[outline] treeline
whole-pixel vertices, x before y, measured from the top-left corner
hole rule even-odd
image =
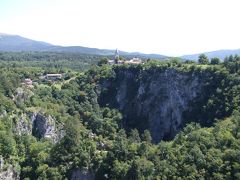
[[[96,64],[102,58],[101,56],[93,55],[88,55],[76,53],[56,52],[0,52],[0,67],[34,67],[51,68],[62,69],[66,68],[81,71],[85,70],[90,68],[91,65]]]

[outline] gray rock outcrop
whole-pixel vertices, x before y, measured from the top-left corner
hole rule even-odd
[[[4,164],[4,160],[2,156],[0,154],[0,180],[16,180],[20,179],[19,177],[19,173],[16,171],[12,165],[6,165]],[[6,166],[8,167],[5,167]]]
[[[90,172],[78,169],[72,171],[71,180],[94,180],[95,178],[94,174],[90,173]]]
[[[18,174],[14,171],[13,167],[10,165],[7,169],[2,171],[1,169],[0,172],[0,179],[3,180],[18,180],[19,178]]]
[[[27,134],[29,134],[27,135],[32,134],[32,124],[29,119],[29,117],[25,114],[21,114],[19,118],[16,118],[15,127],[14,129],[17,134],[20,135]]]
[[[55,121],[52,116],[48,115],[44,115],[39,113],[32,113],[31,117],[32,127],[32,135],[40,139],[43,138],[48,138],[52,140],[53,142],[57,142],[59,138],[58,139],[58,134],[57,134]]]
[[[29,135],[31,134],[39,139],[43,138],[47,138],[52,140],[55,143],[60,140],[63,136],[64,135],[62,130],[61,129],[56,127],[56,123],[55,119],[52,116],[48,115],[38,112],[30,112],[32,113],[25,114],[21,114],[19,118],[18,116],[15,121],[15,129],[14,127],[15,132],[19,135],[27,134]]]
[[[2,110],[4,111],[0,112],[0,118],[6,117],[7,115],[7,114],[6,110]]]
[[[30,90],[25,88],[20,87],[18,88],[17,88],[13,97],[13,100],[18,104],[20,104],[24,102],[31,97],[34,93]]]
[[[100,104],[110,104],[121,111],[124,116],[124,124],[130,128],[140,128],[140,130],[149,129],[152,136],[153,142],[158,142],[163,139],[167,140],[172,139],[181,128],[183,124],[183,113],[185,110],[191,108],[189,103],[201,93],[202,79],[190,72],[180,72],[175,69],[167,68],[165,69],[155,69],[147,71],[142,70],[141,73],[136,71],[125,69],[117,70],[116,75],[116,79],[114,79],[114,87],[108,86],[109,82],[103,82],[101,88],[104,89],[104,93],[100,94]]]

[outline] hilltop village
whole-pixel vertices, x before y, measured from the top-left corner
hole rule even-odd
[[[142,64],[143,62],[140,58],[136,57],[133,58],[129,60],[125,60],[121,59],[119,53],[118,49],[116,49],[114,59],[110,60],[108,60],[108,64],[112,65],[117,64]]]
[[[38,75],[34,78],[33,79],[29,77],[22,80],[21,84],[23,88],[24,87],[31,89],[38,85],[44,84],[55,85],[60,83],[60,84],[66,81],[66,82],[70,81],[67,79],[70,78],[71,79],[76,77],[76,73],[75,75],[70,75],[67,73],[52,73],[46,72]],[[144,62],[141,58],[137,57],[135,57],[131,59],[128,60],[123,58],[124,57],[120,57],[118,49],[116,49],[115,54],[114,54],[112,59],[106,61],[105,63],[111,65],[131,64],[135,65],[142,64],[144,64]]]

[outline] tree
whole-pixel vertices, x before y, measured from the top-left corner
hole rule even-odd
[[[73,149],[77,147],[75,146],[78,146],[81,140],[81,122],[80,124],[79,120],[75,119],[71,119],[66,122],[65,127],[66,134],[64,138],[66,138],[63,140],[65,140],[64,142],[67,147]]]
[[[205,54],[201,54],[201,56],[200,54],[198,60],[199,64],[208,64],[209,62],[208,58]]]
[[[211,59],[211,64],[214,65],[219,64],[220,63],[220,59],[217,57],[215,57]]]
[[[108,58],[104,57],[103,59],[102,57],[98,63],[99,66],[101,66],[108,63]]]
[[[128,179],[155,179],[153,178],[154,172],[154,164],[150,161],[145,158],[147,157],[144,157],[134,160],[128,173]]]
[[[16,143],[11,133],[9,133],[5,131],[0,131],[0,153],[4,158],[8,158],[12,155],[15,155],[16,153]]]
[[[233,55],[230,55],[228,59],[229,62],[233,62],[234,60],[234,59]]]
[[[150,130],[144,130],[144,133],[142,135],[142,140],[148,142],[146,143],[151,143],[152,139],[151,135],[149,131]]]
[[[175,64],[181,64],[182,60],[181,58],[177,57],[172,57],[174,58],[170,58],[170,63]]]
[[[133,142],[140,142],[141,141],[138,130],[136,129],[132,129],[130,133],[130,140]]]

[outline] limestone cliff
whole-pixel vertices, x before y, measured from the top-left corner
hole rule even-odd
[[[94,180],[95,178],[94,174],[91,173],[85,170],[76,169],[72,171],[71,178],[69,179],[74,180]]]
[[[15,118],[15,126],[14,131],[19,135],[28,134],[28,135],[32,134],[32,125],[31,121],[30,121],[28,116],[25,114],[21,114],[20,116],[16,117]]]
[[[124,124],[126,128],[137,128],[141,131],[145,129],[149,129],[151,133],[154,142],[158,142],[163,139],[167,140],[172,139],[181,128],[182,128],[184,121],[183,115],[184,111],[191,108],[190,102],[196,98],[196,97],[201,95],[201,93],[203,82],[201,76],[193,74],[195,72],[189,72],[179,71],[173,68],[164,68],[162,69],[156,68],[145,70],[122,68],[115,68],[116,77],[110,83],[108,79],[101,82],[101,93],[99,96],[99,103],[104,106],[109,105],[119,109],[123,113],[124,119]]]
[[[48,138],[55,142],[58,140],[58,136],[56,130],[56,126],[55,121],[52,117],[48,115],[44,115],[39,113],[33,113],[31,114],[32,130],[32,135],[40,139],[41,138]]]
[[[5,170],[0,170],[0,179],[3,180],[16,180],[20,179],[19,176],[19,174],[15,171],[11,165]]]
[[[15,121],[15,132],[20,135],[25,134],[31,134],[36,137],[40,139],[42,138],[46,138],[50,139],[54,142],[56,142],[63,136],[62,132],[60,128],[58,129],[56,125],[55,119],[52,116],[37,112],[32,112],[25,114],[21,114]]]
[[[10,164],[6,164],[2,156],[0,154],[0,179],[3,180],[16,180],[20,179],[19,176],[19,172],[17,172],[16,167],[14,167]],[[16,166],[19,166],[17,163]]]

